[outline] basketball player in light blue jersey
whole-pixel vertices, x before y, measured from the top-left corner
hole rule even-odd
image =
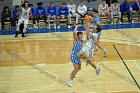
[[[101,31],[102,29],[100,23],[100,19],[98,15],[98,10],[94,9],[93,12],[94,20],[93,21],[93,25],[96,26],[97,26],[97,30],[98,38],[96,44],[96,46],[102,50],[104,54],[104,57],[107,56],[108,51],[104,48],[101,46],[100,41]],[[95,53],[93,54],[98,53],[98,48],[97,50],[95,46],[94,52]]]
[[[85,42],[87,41],[83,41],[83,33],[81,32],[77,32],[77,27],[79,26],[76,26],[73,33],[74,42],[73,40],[74,45],[72,51],[71,58],[72,64],[73,62],[74,69],[71,74],[70,79],[68,82],[68,86],[70,87],[74,86],[72,85],[72,81],[75,77],[77,73],[81,68],[81,62],[80,58],[78,58],[77,54],[79,53],[81,49],[84,42]]]

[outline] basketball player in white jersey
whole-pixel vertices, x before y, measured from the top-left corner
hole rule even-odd
[[[121,24],[121,18],[120,5],[118,2],[118,0],[114,0],[113,3],[113,5],[112,3],[110,7],[111,9],[111,18],[112,22],[111,22],[113,25],[113,20],[114,16],[118,16],[119,18],[119,24]]]
[[[26,31],[29,19],[30,16],[32,15],[31,10],[29,6],[29,4],[30,3],[26,2],[23,4],[23,8],[22,6],[20,17],[18,21],[17,29],[15,37],[17,37],[19,33],[19,30],[22,30],[22,29],[18,29],[22,27],[20,26],[23,25],[23,30],[24,31],[20,31],[22,32],[22,37],[25,37],[24,34]]]
[[[100,4],[98,9],[99,15],[100,16],[107,16],[109,19],[109,8],[107,3],[106,5],[106,0],[102,0],[102,4]]]
[[[78,55],[77,55],[79,58],[86,59],[87,64],[85,65],[89,64],[96,70],[96,74],[99,75],[100,73],[100,68],[97,67],[92,61],[92,51],[95,45],[98,38],[98,34],[96,32],[96,27],[97,29],[96,25],[95,27],[92,26],[94,30],[94,32],[91,32],[90,27],[91,29],[90,25],[91,26],[89,22],[87,22],[86,25],[86,29],[87,41],[86,45],[82,48]]]
[[[76,17],[76,24],[78,24],[78,14],[76,13],[77,7],[73,2],[73,0],[70,0],[68,5],[67,6],[69,10],[70,23],[71,25],[72,21],[71,23],[71,17]]]

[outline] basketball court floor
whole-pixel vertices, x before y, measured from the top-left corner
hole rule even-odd
[[[117,53],[113,46],[114,44],[127,65],[129,69],[140,86],[140,33],[140,28],[132,28],[130,29],[123,29],[106,31],[106,30],[102,31],[101,43],[109,52],[107,57],[103,57],[103,54],[101,50],[99,50],[99,54],[93,56],[93,62],[98,65],[101,69],[101,73],[97,76],[94,69],[90,65],[86,67],[85,60],[82,60],[82,68],[77,75],[73,82],[74,86],[73,87],[69,87],[66,85],[68,80],[69,80],[70,74],[73,69],[72,62],[71,64],[70,56],[73,44],[72,39],[72,32],[65,32],[38,34],[27,34],[26,38],[19,38],[15,39],[13,35],[1,35],[0,38],[0,93],[140,93],[139,89],[123,63]]]

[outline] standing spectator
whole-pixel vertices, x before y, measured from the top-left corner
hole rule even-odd
[[[121,20],[123,23],[123,15],[128,15],[128,20],[130,23],[130,10],[129,5],[127,0],[123,0],[125,1],[120,5],[121,16]]]
[[[119,18],[119,24],[121,24],[121,18],[120,5],[118,2],[118,0],[113,0],[112,4],[113,3],[112,5],[111,3],[111,18],[112,22],[111,22],[113,25],[113,20],[114,16],[118,16]]]
[[[98,9],[99,15],[100,16],[108,16],[108,19],[110,17],[109,14],[110,16],[109,12],[109,8],[107,3],[106,5],[106,0],[102,0],[102,4],[100,4]]]
[[[75,12],[77,12],[77,8],[75,4],[74,5],[73,0],[68,0],[70,1],[68,5],[67,6],[69,10],[70,23],[71,25],[71,17],[76,17],[76,24],[78,24],[78,14]]]
[[[3,10],[1,14],[1,21],[2,29],[4,29],[4,22],[11,22],[11,28],[13,26],[11,16],[11,12],[9,8],[9,6],[4,6]]]
[[[47,14],[48,26],[49,30],[50,28],[50,19],[54,19],[54,29],[56,29],[56,7],[54,6],[54,2],[50,2],[50,5],[47,9]]]
[[[139,15],[138,16],[140,22],[140,1],[138,0],[134,0],[131,5],[130,10],[130,14],[132,22],[133,24],[134,22],[133,18],[135,15]],[[134,16],[133,17],[133,15],[134,15]]]
[[[32,15],[29,19],[33,21],[33,24],[34,28],[37,28],[36,23],[36,18],[37,20],[36,15],[36,14],[35,10],[32,3],[31,5],[30,3],[30,7],[32,14]]]
[[[80,5],[79,5],[77,10],[78,16],[79,19],[85,17],[87,14],[87,8],[84,4],[84,1],[80,1]]]
[[[69,14],[67,6],[66,8],[66,3],[62,3],[62,7],[59,8],[58,11],[57,17],[58,21],[57,20],[58,29],[60,29],[59,22],[60,24],[60,19],[67,19],[68,24],[68,28],[72,28],[70,26]]]
[[[45,25],[46,23],[46,11],[45,7],[41,6],[44,4],[41,2],[39,2],[37,3],[38,7],[36,8],[37,20],[39,23],[39,20],[44,20]]]
[[[19,19],[20,15],[20,7],[19,6],[15,6],[15,9],[13,11],[13,27],[16,27],[16,23]]]

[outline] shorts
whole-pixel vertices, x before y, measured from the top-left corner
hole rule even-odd
[[[23,23],[23,21],[25,25],[27,25],[29,21],[29,19],[26,19],[21,17],[18,21],[18,23],[19,25]]]
[[[71,60],[73,64],[81,64],[81,62],[80,58],[78,58],[77,54],[71,54]]]
[[[96,33],[98,34],[98,38],[99,40],[101,36],[101,32]]]
[[[86,59],[88,60],[92,60],[92,49],[87,46],[86,46],[84,47],[83,47],[79,53],[79,54],[83,55],[86,54]]]

